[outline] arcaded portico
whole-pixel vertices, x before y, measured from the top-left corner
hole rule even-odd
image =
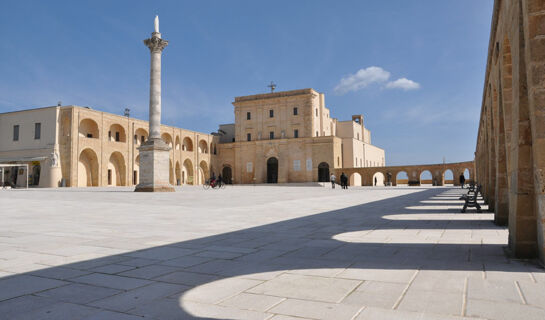
[[[500,225],[509,225],[509,247],[514,256],[521,258],[538,258],[545,263],[544,233],[545,221],[545,16],[545,0],[523,0],[521,1],[495,1],[489,46],[482,105],[475,157],[477,179],[483,186],[484,195],[495,215],[495,222]]]
[[[471,183],[474,179],[475,170],[473,161],[466,162],[435,164],[419,165],[397,166],[365,167],[367,168],[338,168],[334,170],[338,178],[343,172],[348,176],[350,185],[355,186],[391,185],[394,186],[402,184],[415,185],[422,185],[426,184],[438,186],[442,186],[446,184],[460,185],[459,179],[460,175],[467,175],[466,179],[466,183]],[[423,176],[427,173],[427,177]]]

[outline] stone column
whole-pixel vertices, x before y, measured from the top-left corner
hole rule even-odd
[[[150,49],[151,57],[150,86],[149,117],[149,136],[147,141],[139,148],[140,154],[139,184],[136,186],[135,191],[140,192],[171,192],[175,189],[169,184],[169,172],[170,148],[161,138],[161,134],[160,129],[161,121],[161,58],[162,50],[168,45],[168,41],[162,39],[158,27],[158,17],[155,18],[155,30],[152,34],[151,38],[144,40],[144,44]]]

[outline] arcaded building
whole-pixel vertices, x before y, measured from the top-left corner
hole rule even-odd
[[[329,109],[325,106],[324,95],[311,89],[289,91],[239,97],[234,100],[235,124],[221,125],[217,133],[207,134],[169,126],[161,126],[162,139],[171,147],[169,171],[171,185],[201,184],[213,174],[220,175],[229,183],[274,183],[328,181],[331,169],[347,167],[373,167],[385,165],[384,150],[372,145],[370,131],[366,129],[361,115],[353,116],[351,120],[341,121],[331,117]],[[138,184],[139,172],[139,147],[148,137],[149,122],[78,106],[55,106],[0,114],[0,164],[28,164],[28,181],[30,186],[51,187],[131,186]],[[18,186],[26,185],[26,168],[22,167],[1,168],[4,180]]]
[[[349,121],[339,121],[331,116],[330,110],[326,107],[324,94],[311,89],[295,90],[237,97],[234,102],[235,124],[220,125],[219,159],[224,177],[231,177],[235,183],[277,183],[323,181],[328,181],[330,172],[333,168],[385,166],[385,151],[372,145],[370,131],[365,128],[362,114],[354,116]]]
[[[139,170],[139,153],[138,148],[148,137],[148,122],[132,118],[95,110],[86,107],[70,106],[55,106],[0,114],[0,163],[29,164],[29,186],[52,187],[64,186],[73,187],[110,186],[129,186],[138,184]],[[174,185],[202,183],[213,169],[212,164],[217,153],[216,141],[218,138],[211,135],[163,125],[161,131],[163,140],[170,146],[170,183]],[[3,168],[4,181],[9,181],[19,186],[26,185],[26,168]]]

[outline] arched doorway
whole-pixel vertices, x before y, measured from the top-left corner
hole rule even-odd
[[[319,164],[318,169],[318,181],[321,182],[328,182],[329,180],[329,167],[328,163],[324,162],[323,162]]]
[[[126,186],[125,170],[126,171],[125,167],[125,163],[123,155],[119,152],[113,152],[111,155],[108,163],[107,178],[108,185],[117,186]]]
[[[401,171],[396,174],[396,185],[408,185],[409,178],[407,172],[403,171]]]
[[[39,163],[35,165],[34,165],[32,169],[32,185],[34,186],[38,186],[39,184],[40,179],[41,167]]]
[[[350,176],[349,181],[350,186],[362,186],[362,177],[358,172],[354,173]]]
[[[186,159],[183,164],[182,173],[182,183],[185,184],[194,184],[194,180],[193,167],[191,160],[187,159]]]
[[[98,159],[96,153],[92,149],[88,148],[83,150],[80,154],[78,164],[78,187],[98,186],[99,177],[98,172]]]
[[[385,184],[385,178],[383,173],[381,172],[377,172],[373,175],[373,179],[372,181],[374,186],[384,186]]]
[[[278,159],[274,157],[272,157],[267,160],[267,183],[277,183],[278,181]]]
[[[227,184],[232,184],[232,170],[230,166],[224,166],[222,170],[222,180]]]
[[[431,172],[429,170],[426,170],[422,171],[419,178],[420,180],[420,184],[423,185],[432,185],[433,183],[432,179],[433,180]]]

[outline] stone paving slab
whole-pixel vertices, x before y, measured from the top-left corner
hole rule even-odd
[[[312,187],[230,186],[225,189],[208,192],[198,187],[183,187],[170,194],[135,194],[130,188],[42,189],[0,191],[0,202],[4,206],[0,218],[0,319],[189,319],[539,319],[545,319],[545,271],[532,262],[513,260],[505,256],[503,247],[507,244],[507,229],[493,225],[492,213],[458,212],[463,203],[458,199],[463,190],[450,187],[360,187],[347,190]]]

